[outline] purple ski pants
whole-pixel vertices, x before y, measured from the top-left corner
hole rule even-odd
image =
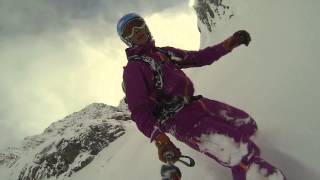
[[[267,169],[267,173],[271,174],[277,170],[277,169],[259,157],[260,151],[256,144],[250,139],[250,136],[254,135],[257,130],[257,126],[255,120],[242,110],[239,109],[218,101],[205,98],[203,98],[188,105],[178,112],[173,120],[169,122],[166,131],[176,137],[178,140],[183,142],[194,149],[203,153],[216,161],[222,165],[231,168],[233,177],[234,180],[246,180],[246,172],[239,164],[244,164],[249,165],[254,162]]]

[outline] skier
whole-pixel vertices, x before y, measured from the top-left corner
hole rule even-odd
[[[248,46],[251,40],[249,33],[243,30],[238,31],[224,41],[216,45],[208,47],[198,51],[187,51],[172,47],[156,47],[155,42],[144,19],[136,13],[125,14],[117,23],[117,32],[121,39],[128,47],[126,51],[128,62],[124,68],[123,79],[123,89],[126,95],[126,101],[132,117],[138,128],[151,142],[155,141],[160,161],[166,163],[165,154],[172,154],[174,162],[178,160],[181,155],[180,151],[170,140],[166,133],[170,133],[178,140],[214,159],[220,164],[231,169],[234,180],[285,179],[281,171],[262,159],[260,155],[260,150],[250,137],[255,135],[257,127],[254,119],[244,111],[219,101],[209,99],[200,95],[195,96],[192,82],[181,69],[209,65],[230,52],[235,48],[243,44]]]

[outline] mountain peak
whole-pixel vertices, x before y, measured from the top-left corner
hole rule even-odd
[[[124,121],[130,120],[130,114],[125,109],[124,105],[121,105],[121,108],[108,105],[101,103],[93,103],[88,105],[80,111],[72,113],[64,118],[53,123],[41,134],[28,137],[25,138],[21,146],[15,150],[8,148],[6,152],[0,153],[0,165],[10,168],[17,180],[28,179],[41,179],[45,177],[60,176],[70,176],[90,163],[100,151],[125,133]]]

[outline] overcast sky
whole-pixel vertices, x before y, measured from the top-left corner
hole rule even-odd
[[[100,102],[116,106],[124,95],[121,90],[122,68],[126,63],[124,51],[126,47],[116,35],[116,23],[121,16],[129,12],[136,12],[144,16],[158,45],[169,45],[187,49],[199,49],[199,35],[197,30],[195,13],[188,0],[164,0],[160,1],[126,0],[119,1],[113,0],[53,0],[44,0],[40,1],[32,0],[25,1],[11,0],[0,0],[0,87],[0,147],[3,148],[16,143],[27,136],[41,133],[49,124],[83,108],[87,105],[94,102]],[[188,37],[189,41],[185,41]]]

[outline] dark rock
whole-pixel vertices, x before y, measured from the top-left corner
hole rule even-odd
[[[194,7],[195,10],[197,14],[199,20],[204,24],[205,24],[209,32],[213,31],[213,29],[216,25],[217,18],[221,19],[222,17],[228,14],[229,19],[233,17],[233,13],[231,12],[230,7],[225,4],[225,0],[208,0],[210,1],[202,0],[198,0]],[[201,29],[198,30],[201,32]]]
[[[63,174],[66,176],[71,176],[73,172],[78,171],[90,163],[99,152],[106,147],[112,142],[125,133],[123,126],[105,123],[98,124],[90,125],[85,132],[79,134],[69,139],[65,139],[63,138],[55,144],[51,144],[47,146],[41,151],[36,155],[33,161],[35,163],[23,170],[20,174],[18,180],[35,180],[40,179],[44,177],[48,178],[53,176],[57,177]],[[76,158],[84,152],[88,152],[89,156],[79,162],[74,162]],[[78,164],[71,169],[70,168],[71,164]]]

